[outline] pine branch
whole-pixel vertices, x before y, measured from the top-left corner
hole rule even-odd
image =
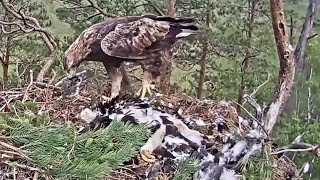
[[[199,169],[200,165],[200,161],[197,159],[188,159],[179,163],[176,170],[173,180],[189,180],[193,179],[193,174]]]
[[[109,174],[113,170],[119,167],[126,161],[130,160],[138,152],[139,148],[149,136],[147,129],[143,126],[125,124],[119,121],[115,121],[107,129],[100,129],[93,132],[91,131],[85,134],[77,134],[73,126],[55,125],[48,127],[31,127],[21,126],[12,131],[13,141],[19,145],[20,145],[20,149],[25,150],[28,157],[32,159],[31,163],[35,165],[49,174],[56,178],[69,179],[81,179],[85,177],[88,179],[99,179],[104,177]]]

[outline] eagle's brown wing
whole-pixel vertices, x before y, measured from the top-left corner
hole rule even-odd
[[[170,45],[172,40],[176,38],[175,35],[180,32],[172,33],[168,33],[172,31],[169,23],[165,21],[157,21],[152,19],[146,18],[142,18],[137,20],[125,23],[121,23],[116,26],[114,30],[109,32],[101,41],[101,47],[104,53],[110,56],[129,59],[144,59],[152,56],[152,52],[156,51],[166,46]]]

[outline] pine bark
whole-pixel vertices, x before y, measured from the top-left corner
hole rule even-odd
[[[276,44],[280,65],[278,83],[275,89],[273,100],[270,103],[267,110],[265,113],[263,121],[266,130],[270,135],[272,131],[283,108],[283,106],[289,98],[292,88],[294,80],[295,74],[295,63],[291,46],[289,43],[289,34],[287,29],[286,24],[284,13],[284,4],[282,0],[270,0],[270,8],[272,23]]]
[[[170,93],[170,83],[172,64],[172,51],[171,53],[170,49],[165,49],[164,52],[164,57],[165,59],[163,63],[164,68],[164,72],[161,72],[160,79],[160,88],[159,86],[160,93],[164,94],[166,95]],[[176,10],[175,12],[175,10],[176,0],[168,0],[167,3],[167,10],[166,15],[168,16],[175,17]]]
[[[203,40],[203,46],[201,58],[199,63],[200,65],[200,74],[198,88],[197,94],[197,98],[200,99],[203,97],[203,91],[205,79],[206,69],[206,61],[208,50],[208,41],[205,37]],[[209,27],[210,19],[210,2],[209,0],[207,4],[206,21],[206,26]]]

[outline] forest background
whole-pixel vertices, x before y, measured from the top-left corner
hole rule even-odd
[[[159,91],[165,93],[172,93],[183,92],[201,99],[211,99],[218,101],[225,99],[243,103],[245,94],[250,94],[266,81],[264,85],[256,94],[256,99],[259,104],[266,104],[273,96],[279,73],[279,60],[273,32],[270,14],[270,2],[265,0],[161,0],[61,0],[11,0],[7,2],[17,8],[22,8],[25,15],[32,25],[23,31],[15,29],[13,25],[3,22],[15,22],[19,20],[11,14],[1,4],[0,9],[0,23],[2,30],[0,34],[0,57],[2,68],[0,68],[0,88],[4,90],[14,87],[20,87],[29,82],[30,70],[34,71],[34,79],[38,81],[48,81],[65,74],[62,64],[62,54],[83,30],[93,24],[112,17],[148,14],[167,14],[173,16],[185,16],[197,18],[203,34],[178,43],[174,49],[171,78],[165,77]],[[294,88],[276,127],[273,136],[281,144],[287,144],[293,141],[296,136],[305,132],[305,141],[312,144],[320,143],[320,127],[319,123],[320,96],[318,96],[320,89],[320,52],[319,21],[315,18],[313,28],[308,38],[305,52],[300,61],[296,65],[296,74]],[[310,11],[309,5],[318,1],[284,0],[285,15],[288,28],[290,32],[290,41],[293,47],[299,42],[303,26]],[[96,85],[103,89],[102,82],[107,83],[108,79],[101,64],[97,63],[86,63],[90,66],[81,65],[88,70],[89,78],[96,79]],[[128,71],[134,87],[140,86],[141,73],[137,67],[129,66]],[[295,156],[295,160],[300,166],[311,158],[306,152]],[[320,177],[320,164],[316,171]],[[241,107],[237,109],[241,114]],[[170,82],[170,87],[165,84]]]

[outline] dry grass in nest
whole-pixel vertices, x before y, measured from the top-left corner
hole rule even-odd
[[[275,180],[288,180],[290,175],[296,175],[294,176],[298,177],[298,173],[299,174],[296,166],[292,160],[290,160],[287,156],[283,155],[278,159],[275,160],[276,162],[275,172],[273,178]],[[302,179],[300,178],[295,178],[298,180]]]

